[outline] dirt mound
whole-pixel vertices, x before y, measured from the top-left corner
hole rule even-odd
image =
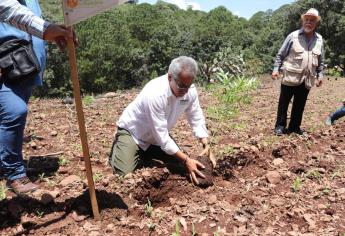
[[[155,168],[157,169],[147,170],[142,173],[142,180],[138,182],[134,190],[133,195],[135,199],[139,201],[139,203],[143,204],[149,200],[154,203],[158,203],[162,202],[166,200],[166,193],[172,189],[164,185],[170,173],[166,168]]]
[[[195,187],[188,182],[184,176],[172,174],[165,168],[146,169],[142,174],[142,179],[138,182],[133,190],[133,197],[141,204],[147,203],[149,199],[153,206],[169,206],[170,204],[169,198],[173,198],[178,199],[195,191]]]
[[[233,175],[232,171],[234,167],[239,166],[246,166],[253,161],[254,157],[255,158],[251,152],[243,151],[244,152],[241,151],[231,156],[227,156],[217,161],[217,163],[216,167],[214,171],[217,176],[222,176],[224,180],[229,180]]]
[[[205,178],[196,177],[199,183],[199,185],[198,186],[202,188],[206,188],[213,185],[213,167],[212,163],[208,157],[206,156],[201,156],[197,158],[198,161],[202,163],[205,167],[206,168],[202,170],[202,172],[205,176]]]

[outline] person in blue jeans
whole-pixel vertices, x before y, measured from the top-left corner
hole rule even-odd
[[[342,101],[343,105],[343,106],[335,111],[335,112],[329,115],[326,120],[325,123],[330,126],[334,124],[335,121],[344,116],[345,116],[345,99]]]
[[[42,85],[42,76],[44,71],[46,55],[44,40],[50,41],[56,43],[62,50],[66,44],[68,38],[73,38],[74,34],[65,27],[61,25],[52,24],[42,19],[38,0],[0,0],[0,44],[14,38],[21,39],[31,40],[34,52],[39,62],[41,70],[34,78],[23,78],[20,82],[12,83],[8,83],[1,78],[1,63],[0,66],[0,168],[7,180],[7,186],[17,194],[22,194],[36,190],[39,187],[28,179],[23,161],[22,150],[24,130],[28,111],[27,106],[33,87],[37,85]]]

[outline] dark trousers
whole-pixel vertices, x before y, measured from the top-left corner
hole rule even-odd
[[[287,112],[289,104],[293,96],[293,103],[291,113],[291,117],[288,129],[290,131],[296,131],[300,129],[302,119],[305,106],[309,92],[305,87],[304,83],[298,86],[293,86],[281,85],[281,89],[278,107],[276,124],[275,125],[276,128],[285,128],[287,124]]]

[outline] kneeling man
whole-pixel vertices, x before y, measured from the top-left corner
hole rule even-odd
[[[210,152],[208,142],[208,133],[205,124],[205,119],[199,103],[197,91],[193,82],[197,75],[198,71],[198,67],[196,61],[192,58],[184,56],[180,56],[172,61],[166,74],[148,82],[133,102],[130,103],[124,111],[117,123],[118,127],[109,160],[114,172],[120,175],[124,175],[133,171],[142,165],[144,156],[164,156],[169,159],[178,161],[183,164],[190,177],[194,183],[198,184],[197,176],[204,177],[200,170],[205,168],[199,161],[192,159],[178,147],[174,140],[170,136],[168,131],[172,129],[183,112],[186,112],[187,118],[194,134],[200,141],[204,149],[203,153]],[[213,166],[216,163],[212,159]]]

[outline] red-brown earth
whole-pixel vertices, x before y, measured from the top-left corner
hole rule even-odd
[[[59,99],[31,99],[24,149],[24,154],[30,178],[42,188],[27,197],[18,197],[8,190],[0,205],[0,235],[171,235],[178,232],[182,235],[345,235],[345,117],[332,127],[325,127],[324,121],[328,113],[339,107],[345,95],[345,78],[325,80],[323,86],[312,90],[306,106],[303,126],[308,132],[304,136],[290,135],[275,137],[272,132],[275,119],[280,82],[272,82],[266,77],[261,79],[260,88],[251,94],[252,103],[242,107],[238,116],[228,120],[214,120],[206,111],[208,107],[214,107],[217,101],[209,91],[200,91],[200,98],[210,132],[213,151],[218,161],[214,170],[213,187],[199,188],[190,183],[185,175],[173,174],[161,164],[154,167],[141,169],[122,178],[113,175],[108,163],[108,156],[116,127],[115,122],[125,107],[137,94],[138,90],[120,92],[97,98],[90,104],[84,104],[84,109],[98,203],[102,220],[97,222],[93,218],[88,195],[85,171],[74,105],[63,104]],[[173,130],[172,135],[182,148],[191,154],[200,149],[189,128],[187,121],[183,117]],[[6,185],[4,179],[0,186]]]

